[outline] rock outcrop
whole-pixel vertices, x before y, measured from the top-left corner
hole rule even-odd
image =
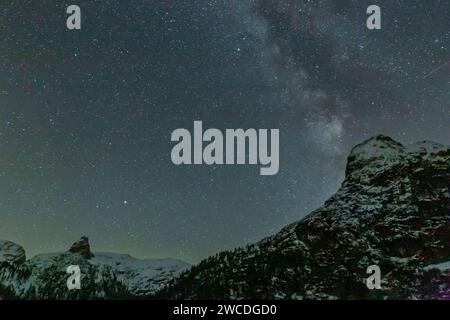
[[[70,253],[79,254],[86,259],[89,259],[94,257],[90,249],[90,246],[88,237],[84,236],[78,240],[78,241],[73,244],[69,250]]]
[[[12,264],[20,264],[25,262],[26,260],[26,256],[25,251],[23,247],[10,241],[0,240],[0,265],[4,262],[6,262]]]

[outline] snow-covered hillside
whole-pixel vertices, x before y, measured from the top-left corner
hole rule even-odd
[[[23,259],[11,259],[11,252],[23,252],[23,258],[26,251],[18,245],[5,241],[0,243],[0,257],[5,256],[9,258],[2,263],[0,258],[0,295],[22,298],[27,299],[44,298],[58,299],[81,298],[93,299],[98,298],[132,298],[148,296],[160,289],[172,279],[191,266],[183,261],[172,259],[137,259],[125,254],[107,253],[91,253],[87,238],[83,237],[73,245],[68,252],[38,255],[27,261]],[[66,281],[69,276],[66,272],[67,266],[76,265],[80,266],[82,274],[82,290],[69,292],[66,285]]]
[[[100,268],[108,265],[113,270],[119,281],[125,284],[130,293],[137,296],[144,296],[157,291],[170,280],[178,275],[190,267],[190,265],[180,260],[172,259],[150,259],[140,260],[124,254],[106,253],[96,253],[94,258],[90,260],[91,264]]]

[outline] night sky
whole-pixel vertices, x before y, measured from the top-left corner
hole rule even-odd
[[[450,0],[367,1],[361,0],[220,0],[112,1],[103,0],[43,1],[0,1],[0,238],[14,241],[24,246],[29,256],[39,253],[67,250],[71,243],[83,235],[89,236],[94,250],[128,253],[142,258],[172,257],[194,262],[218,251],[253,242],[278,231],[282,226],[299,219],[318,207],[338,188],[343,178],[346,156],[354,144],[381,133],[405,143],[428,139],[450,145]],[[204,128],[280,128],[280,172],[274,176],[259,176],[259,166],[175,166],[170,160],[172,131],[178,128],[192,129],[194,120],[202,120]],[[82,12],[82,31],[69,31],[66,27],[66,8],[71,4],[80,5]],[[382,8],[382,30],[369,31],[366,27],[366,8],[376,3]]]

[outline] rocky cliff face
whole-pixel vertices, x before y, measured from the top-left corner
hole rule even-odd
[[[385,136],[377,136],[354,148],[348,158],[345,180],[339,190],[319,209],[273,236],[248,247],[220,253],[202,262],[161,292],[162,297],[198,299],[213,298],[352,299],[381,299],[436,298],[448,296],[450,269],[450,235],[450,148],[430,142],[422,142],[406,147]],[[368,290],[366,285],[367,269],[371,265],[379,265],[382,273],[382,290]]]

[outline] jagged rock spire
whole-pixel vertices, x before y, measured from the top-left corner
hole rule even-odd
[[[82,255],[84,258],[89,259],[93,257],[95,257],[94,256],[90,249],[90,246],[88,237],[84,236],[78,240],[78,241],[73,244],[69,250],[70,253],[76,253]]]

